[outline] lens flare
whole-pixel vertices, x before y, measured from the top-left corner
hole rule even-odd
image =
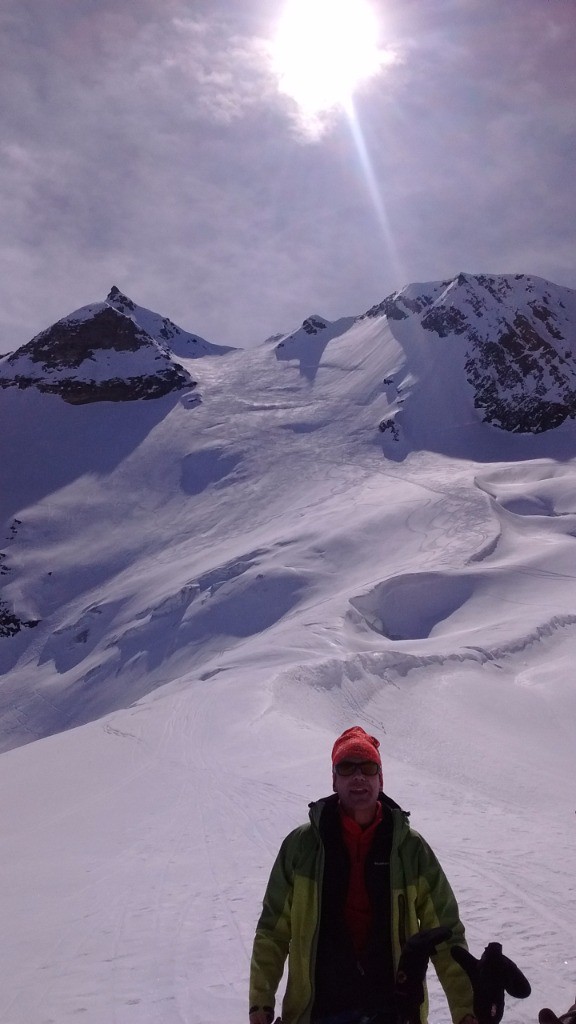
[[[289,0],[284,9],[272,47],[272,61],[281,91],[291,96],[305,115],[315,115],[347,103],[360,83],[376,74],[387,60],[387,55],[378,45],[379,26],[372,7],[366,0]]]

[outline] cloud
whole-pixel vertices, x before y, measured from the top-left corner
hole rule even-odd
[[[365,84],[355,100],[367,160],[356,148],[347,120],[335,113],[317,138],[303,135],[294,104],[280,95],[270,69],[268,43],[280,5],[272,0],[77,0],[5,0],[0,11],[0,99],[3,130],[0,140],[0,351],[13,348],[76,306],[102,298],[113,282],[135,298],[216,342],[242,345],[295,326],[312,311],[333,318],[362,311],[407,281],[445,278],[461,269],[525,271],[576,285],[573,259],[576,212],[573,178],[576,25],[572,0],[523,0],[522,5],[480,0],[386,0],[387,46],[403,59]],[[383,228],[383,210],[394,246]]]
[[[271,85],[258,39],[227,30],[224,17],[199,18],[186,16],[184,4],[163,5],[170,17],[158,18],[158,4],[74,3],[58,0],[47,7],[24,4],[3,10],[5,48],[2,63],[3,129],[0,171],[0,215],[4,229],[0,256],[11,301],[3,303],[5,320],[0,350],[14,347],[9,335],[34,305],[46,306],[46,316],[62,315],[63,293],[71,289],[66,277],[86,288],[91,278],[98,288],[104,275],[120,276],[123,267],[150,265],[149,274],[163,274],[163,265],[196,261],[200,245],[215,256],[213,238],[224,235],[242,215],[225,171],[232,161],[221,132],[251,111],[256,116]]]
[[[273,99],[273,82],[270,74],[265,41],[258,38],[226,33],[226,23],[215,20],[204,22],[188,19],[176,19],[173,24],[178,37],[178,46],[173,44],[170,49],[170,56],[164,59],[163,68],[168,74],[176,71],[182,84],[189,89],[197,114],[225,125]]]

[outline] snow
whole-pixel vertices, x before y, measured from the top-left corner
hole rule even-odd
[[[106,351],[99,351],[97,357],[91,356],[83,360],[78,369],[71,371],[69,366],[59,366],[47,371],[45,366],[30,358],[23,356],[19,358],[17,364],[10,367],[10,376],[16,373],[30,379],[36,378],[47,383],[60,382],[63,378],[97,382],[104,382],[119,378],[129,380],[156,373],[160,370],[171,368],[170,360],[158,349],[150,344],[139,349],[136,355],[131,351],[118,351],[113,349]]]
[[[200,383],[202,405],[177,394],[153,401],[74,407],[34,389],[0,391],[2,601],[37,626],[0,640],[0,898],[6,939],[0,961],[1,1024],[104,1024],[213,1024],[246,1017],[248,968],[252,937],[267,877],[280,840],[307,815],[307,802],[330,791],[330,749],[338,732],[356,722],[381,737],[386,791],[412,812],[411,822],[433,844],[458,896],[473,954],[497,940],[528,977],[534,992],[526,1001],[507,1000],[505,1022],[531,1024],[544,1004],[565,1011],[576,991],[576,771],[574,662],[576,657],[576,436],[573,422],[539,436],[509,436],[481,422],[463,380],[455,341],[430,335],[433,357],[399,320],[391,328],[377,316],[286,336],[282,359],[274,346],[182,363]],[[395,409],[403,431],[399,443],[377,429]],[[433,1022],[448,1020],[444,1000],[433,983]]]
[[[197,335],[193,335],[176,325],[170,320],[153,311],[139,305],[113,288],[106,300],[106,305],[111,306],[132,319],[135,323],[160,344],[167,344],[177,356],[185,356],[189,358],[198,358],[207,354],[214,355],[223,355],[234,350],[228,346],[218,346],[209,342]]]

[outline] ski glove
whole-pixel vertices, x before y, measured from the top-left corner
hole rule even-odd
[[[530,995],[531,987],[528,981],[513,961],[503,955],[501,943],[492,942],[488,944],[479,960],[473,957],[464,947],[456,946],[451,949],[452,958],[468,973],[474,993],[474,1011],[479,1024],[497,1024],[501,1021],[504,1009],[505,992],[515,998],[525,998]]]

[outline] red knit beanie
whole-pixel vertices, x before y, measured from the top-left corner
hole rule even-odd
[[[352,758],[361,758],[377,763],[381,768],[381,758],[378,749],[380,745],[378,739],[368,734],[360,726],[354,726],[344,731],[335,742],[332,751],[332,763],[333,767],[342,761]]]

